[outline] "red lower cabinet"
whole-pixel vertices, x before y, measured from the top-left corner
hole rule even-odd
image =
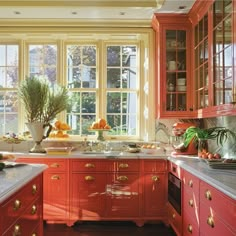
[[[231,236],[236,235],[236,229],[235,225],[236,219],[236,201],[230,198],[210,185],[202,181],[200,183],[200,235],[204,235],[209,236],[207,235],[222,236]]]
[[[15,236],[19,235],[28,236],[43,236],[43,217],[42,219],[43,208],[42,203],[43,205],[42,186],[43,182],[42,181],[43,175],[41,174],[35,178],[22,188],[13,195],[3,202],[0,206],[1,215],[0,220],[0,235],[7,236]]]

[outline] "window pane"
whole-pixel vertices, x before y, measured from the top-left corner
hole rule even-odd
[[[6,88],[16,88],[18,84],[18,45],[1,45],[0,48],[0,86]]]
[[[120,57],[121,51],[120,53],[121,49],[120,46],[110,46],[108,47],[107,48],[107,66],[120,66]]]
[[[3,135],[7,133],[8,132],[13,132],[17,133],[18,131],[18,101],[17,92],[0,92],[0,119],[1,125],[0,134]]]
[[[72,128],[71,134],[79,135],[88,134],[88,129],[89,127],[96,118],[96,93],[94,92],[72,92],[68,95],[70,95],[70,105],[67,111],[67,121],[68,123]]]
[[[29,72],[30,76],[42,76],[48,79],[52,84],[56,83],[57,73],[57,46],[55,45],[48,45],[44,44],[46,45],[29,45]]]
[[[67,79],[68,87],[71,88],[95,88],[96,86],[96,47],[94,46],[89,46],[71,45],[67,45]]]

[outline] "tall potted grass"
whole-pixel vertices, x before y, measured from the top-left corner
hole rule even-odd
[[[44,153],[45,151],[41,145],[42,140],[46,138],[49,134],[52,128],[50,123],[55,119],[56,115],[66,109],[68,104],[68,93],[66,88],[62,86],[56,85],[52,88],[50,86],[48,81],[42,78],[33,76],[31,77],[26,77],[26,79],[22,81],[19,87],[18,93],[21,100],[24,106],[25,110],[25,116],[27,121],[26,125],[30,132],[35,143],[34,147],[29,152]]]

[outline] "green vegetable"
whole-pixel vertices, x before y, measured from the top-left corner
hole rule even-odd
[[[2,162],[0,162],[0,171],[1,171],[5,168],[5,164]]]
[[[184,146],[187,147],[191,141],[192,140],[196,143],[197,143],[199,139],[212,139],[210,140],[216,139],[218,145],[223,146],[223,144],[227,139],[231,137],[234,140],[236,140],[236,133],[231,130],[224,127],[214,127],[206,129],[202,129],[198,127],[189,127],[184,134]]]

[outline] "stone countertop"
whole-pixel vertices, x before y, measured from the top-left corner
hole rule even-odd
[[[44,171],[47,167],[46,165],[42,164],[27,164],[25,165],[15,167],[7,168],[6,168],[1,171],[0,172],[0,203],[1,203],[13,194],[30,181],[35,177]]]
[[[228,196],[236,200],[236,170],[216,169],[211,169],[205,162],[201,161],[198,157],[194,156],[176,156],[166,155],[164,152],[151,155],[152,154],[138,153],[133,153],[123,152],[122,154],[116,155],[115,154],[114,159],[118,159],[118,160],[123,158],[128,159],[167,159],[173,162],[178,165],[182,168],[201,179],[224,193]],[[101,159],[102,158],[106,159],[109,158],[113,158],[113,156],[109,154],[87,153],[85,154],[78,151],[74,151],[70,154],[62,155],[56,155],[29,153],[11,153],[18,157],[26,157],[33,158],[31,157],[40,158],[68,158],[72,159],[77,158],[97,158]]]
[[[185,170],[194,175],[205,182],[211,185],[228,196],[235,200],[236,200],[236,169],[213,169],[207,165],[207,163],[203,161],[196,157],[197,158],[175,157],[167,157],[169,158],[167,159],[176,164]]]

